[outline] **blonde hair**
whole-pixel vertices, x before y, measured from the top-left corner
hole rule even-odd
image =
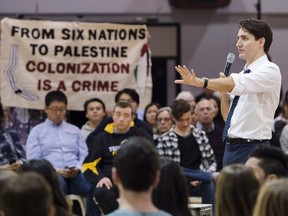
[[[253,214],[253,216],[267,216],[276,215],[278,216],[287,215],[288,211],[288,180],[286,179],[278,179],[280,180],[275,180],[265,183],[262,187],[259,193]]]

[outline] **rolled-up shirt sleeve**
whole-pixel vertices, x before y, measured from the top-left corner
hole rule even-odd
[[[242,72],[238,74],[234,73],[233,72],[230,76],[233,80],[235,85],[230,94],[235,95],[255,94],[263,92],[268,92],[276,88],[281,82],[281,76],[279,76],[279,69],[277,65],[272,64],[268,65],[264,64],[258,68],[254,72],[252,66],[251,71],[252,72],[245,74]],[[261,68],[262,66],[263,70]]]

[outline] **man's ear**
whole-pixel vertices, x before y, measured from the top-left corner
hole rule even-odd
[[[49,108],[46,106],[44,108],[45,113],[47,114]]]
[[[152,185],[153,188],[156,188],[160,180],[160,171],[157,171],[154,181]]]
[[[117,185],[118,185],[120,181],[119,177],[117,173],[117,171],[115,167],[112,167],[112,179],[114,184]]]
[[[259,39],[259,45],[260,47],[264,47],[264,45],[266,41],[264,37],[260,38]]]
[[[49,216],[56,216],[56,212],[55,214],[56,210],[55,212],[55,207],[51,207],[50,210]]]
[[[271,174],[267,176],[266,179],[267,181],[276,180],[278,179],[278,176],[274,174]]]

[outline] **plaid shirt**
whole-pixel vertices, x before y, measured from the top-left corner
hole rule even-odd
[[[5,129],[7,130],[1,132],[0,137],[0,165],[3,165],[9,163],[9,161],[14,160],[20,160],[24,162],[25,160],[25,152],[21,144],[20,143],[19,138],[16,132],[12,130],[8,129],[9,130]]]
[[[216,159],[212,148],[207,137],[205,132],[201,130],[198,129],[192,125],[190,127],[191,129],[191,133],[194,137],[196,141],[199,146],[199,148],[201,156],[201,162],[199,168],[200,170],[210,172],[215,172],[217,167]],[[170,130],[160,137],[159,137],[155,140],[156,147],[160,155],[160,156],[168,158],[178,163],[179,165],[180,161],[180,151],[178,147],[178,138],[174,130],[176,126],[173,126]]]

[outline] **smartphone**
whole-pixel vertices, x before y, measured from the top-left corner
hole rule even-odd
[[[9,161],[9,165],[11,165],[15,163],[17,161],[14,159],[10,159]]]
[[[65,169],[73,169],[77,166],[66,166]]]

